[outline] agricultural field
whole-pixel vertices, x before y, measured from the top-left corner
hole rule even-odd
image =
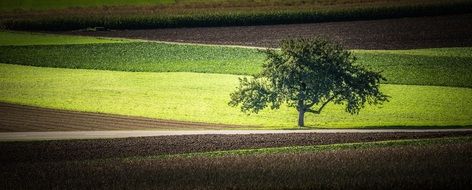
[[[399,135],[391,136],[379,135],[374,138],[364,134],[339,136],[340,134],[314,136],[297,134],[290,136],[271,135],[257,136],[191,136],[151,138],[137,138],[129,139],[22,142],[0,143],[1,150],[7,150],[0,158],[3,164],[0,168],[1,186],[9,189],[62,188],[75,187],[79,189],[101,188],[178,189],[219,189],[224,188],[253,189],[280,189],[291,188],[302,189],[323,188],[338,189],[413,188],[449,188],[462,189],[470,187],[471,157],[471,137],[466,134],[448,134],[449,137],[433,138],[435,134],[425,135],[415,140],[407,139],[409,135]],[[170,143],[173,147],[178,144],[175,149],[165,149],[171,146],[155,146],[156,143],[161,145]],[[309,142],[313,139],[324,139],[317,142]],[[29,179],[29,183],[22,183],[23,179]],[[74,154],[64,153],[70,149]],[[300,142],[306,146],[299,146]],[[279,141],[285,138],[286,142]],[[379,141],[368,142],[374,139]]]
[[[352,1],[348,0],[296,1],[282,1],[278,0],[258,1],[234,1],[230,0],[204,1],[184,1],[174,2],[141,0],[136,2],[132,1],[86,1],[82,0],[72,1],[51,1],[47,0],[33,1],[22,1],[13,2],[7,1],[2,1],[3,7],[0,16],[0,28],[18,30],[43,30],[51,31],[76,30],[94,27],[104,27],[110,29],[142,29],[207,26],[231,26],[281,24],[361,20],[393,18],[470,13],[472,9],[472,3],[467,0],[460,0],[446,1],[442,0],[414,1],[372,0]]]
[[[257,49],[198,45],[186,45],[131,41],[124,43],[34,45],[24,46],[1,45],[0,62],[10,64],[0,64],[2,90],[0,99],[4,102],[59,109],[145,117],[158,119],[245,126],[245,128],[256,128],[277,129],[294,127],[295,110],[287,108],[275,111],[268,110],[258,114],[247,115],[234,108],[228,107],[229,95],[238,84],[238,78],[258,72],[265,59]],[[472,102],[471,77],[468,73],[472,70],[470,48],[441,48],[437,49],[396,50],[355,50],[354,54],[359,57],[358,63],[379,71],[383,71],[387,80],[381,88],[391,97],[391,101],[380,107],[369,107],[360,114],[352,116],[343,112],[340,106],[328,106],[325,113],[307,117],[308,126],[317,128],[388,127],[415,126],[433,127],[444,126],[471,126]],[[28,66],[10,65],[20,64]]]
[[[470,189],[472,169],[472,64],[472,3],[467,0],[413,0],[311,0],[307,1],[257,0],[216,0],[108,1],[75,0],[71,1],[30,0],[0,1],[0,135],[22,135],[27,137],[11,141],[0,138],[0,189],[342,189]],[[377,106],[366,106],[357,114],[348,114],[342,105],[328,104],[321,114],[306,113],[304,128],[296,128],[297,111],[284,104],[277,110],[264,110],[256,114],[245,114],[237,107],[229,106],[230,94],[237,89],[240,78],[251,77],[260,72],[267,61],[263,51],[268,48],[278,51],[280,41],[289,37],[311,37],[324,36],[343,45],[357,58],[355,64],[381,73],[387,79],[380,82],[380,90],[389,96],[389,101]],[[135,132],[147,132],[171,132],[162,136],[115,138],[87,138],[100,133]],[[28,138],[28,134],[71,134],[67,132],[80,133],[81,139],[48,140]],[[253,131],[268,130],[267,134],[247,134]],[[184,131],[208,132],[200,134],[187,135]],[[248,133],[227,133],[239,131]]]
[[[133,30],[87,31],[79,30],[56,32],[62,34],[67,34],[91,36],[116,37],[175,42],[190,42],[202,44],[211,44],[234,45],[277,48],[281,40],[290,37],[303,37],[324,36],[342,43],[346,48],[353,49],[387,50],[440,48],[445,47],[472,47],[472,36],[469,34],[472,29],[472,14],[469,13],[461,14],[421,17],[414,17],[395,19],[347,21],[311,23],[245,26],[205,27],[161,28]]]
[[[277,6],[317,6],[338,5],[336,6],[345,5],[365,5],[366,3],[386,5],[401,4],[405,4],[409,1],[401,0],[374,0],[376,1],[368,0],[353,1],[349,0],[338,0],[334,1],[330,0],[304,1],[288,0],[256,0],[258,1],[250,0],[199,0],[136,0],[101,0],[97,1],[85,0],[40,0],[36,1],[26,0],[10,1],[0,0],[1,10],[13,10],[17,9],[30,10],[39,10],[58,9],[71,8],[84,7],[84,8],[108,6],[112,7],[115,6],[141,6],[145,7],[150,6],[154,6],[173,7],[177,8],[185,6],[194,8],[215,7],[221,6],[226,7],[262,6],[272,7]],[[437,3],[442,1],[440,0],[430,0],[426,1],[412,1],[416,3]]]
[[[236,108],[228,107],[229,95],[236,87],[240,76],[223,74],[205,74],[180,72],[176,73],[130,72],[121,72],[43,68],[1,64],[1,85],[3,90],[0,94],[0,99],[5,102],[69,110],[118,114],[122,115],[139,116],[162,119],[250,126],[258,126],[268,128],[291,128],[295,126],[296,111],[288,108],[275,111],[265,111],[259,114],[245,115]],[[352,116],[343,112],[341,107],[333,106],[328,106],[326,112],[320,115],[312,115],[307,117],[308,125],[314,127],[358,127],[399,126],[463,126],[471,124],[472,89],[468,88],[407,85],[393,85],[385,84],[382,89],[393,98],[381,108],[369,107],[358,115]]]
[[[0,63],[8,63],[32,66],[83,69],[106,70],[136,72],[187,72],[244,75],[252,75],[260,72],[264,59],[264,54],[255,49],[209,46],[184,45],[143,42],[136,42],[132,43],[114,43],[42,46],[17,46],[13,47],[0,45]],[[468,74],[472,69],[472,56],[469,52],[472,48],[465,47],[463,48],[447,48],[423,49],[408,51],[389,50],[385,51],[355,50],[354,54],[358,57],[358,63],[376,71],[382,71],[387,79],[386,83],[391,84],[423,85],[471,87],[472,76]]]
[[[98,37],[89,37],[57,35],[39,34],[35,33],[21,32],[8,32],[0,31],[0,46],[16,46],[39,45],[51,45],[78,44],[113,43],[121,43],[129,40],[119,39],[106,39]]]

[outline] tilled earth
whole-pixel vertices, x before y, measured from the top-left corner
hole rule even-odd
[[[6,164],[11,163],[27,163],[57,161],[67,161],[112,158],[121,158],[137,156],[144,156],[174,154],[182,153],[251,148],[278,147],[291,146],[314,145],[359,142],[367,142],[385,140],[406,139],[429,138],[459,136],[467,136],[472,135],[472,132],[445,132],[411,133],[327,133],[319,134],[313,133],[291,134],[263,134],[241,135],[199,135],[144,137],[134,138],[112,139],[77,140],[41,141],[19,142],[1,142],[0,145],[0,163]]]
[[[470,189],[472,185],[471,175],[472,171],[472,145],[471,141],[459,143],[448,143],[416,146],[380,147],[361,149],[354,148],[345,150],[286,154],[267,154],[242,156],[204,157],[153,159],[115,159],[100,161],[70,161],[30,162],[10,162],[2,160],[0,168],[0,188],[5,189],[158,189],[364,189]],[[64,152],[76,147],[69,148],[65,143],[64,146],[36,150],[34,146],[23,151],[32,151],[38,154],[28,156],[39,156],[50,153],[52,149],[62,148]],[[5,153],[10,154],[12,150],[1,147],[3,159]],[[111,145],[105,152],[120,151]],[[90,153],[101,154],[98,150],[90,147]],[[340,136],[350,142],[354,139],[349,136]],[[162,146],[156,139],[154,147]],[[129,146],[124,146],[122,151],[127,152]],[[180,149],[179,142],[172,147]],[[202,145],[213,143],[201,141]],[[259,137],[259,141],[264,142],[263,138]],[[232,139],[227,139],[232,144]],[[17,159],[24,155],[20,154]]]
[[[11,132],[54,131],[79,131],[102,130],[128,130],[151,129],[171,129],[175,130],[182,129],[219,129],[223,128],[228,129],[241,126],[222,125],[191,122],[185,122],[165,120],[153,119],[138,117],[130,117],[117,115],[93,113],[70,111],[43,108],[4,103],[0,103],[0,132]]]
[[[353,49],[402,49],[423,48],[446,47],[460,47],[472,45],[472,14],[440,16],[376,20],[319,23],[279,25],[251,26],[221,27],[182,28],[168,29],[134,30],[101,31],[99,32],[73,31],[65,32],[67,34],[73,34],[95,36],[120,37],[153,40],[214,44],[237,45],[264,47],[277,47],[281,40],[288,37],[297,37],[324,36],[338,41],[348,48]]]

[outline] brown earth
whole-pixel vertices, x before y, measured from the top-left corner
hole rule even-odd
[[[427,145],[417,145],[365,148],[353,148],[344,150],[298,153],[249,155],[250,156],[196,157],[187,158],[178,157],[163,159],[114,159],[102,161],[82,161],[28,162],[2,163],[0,167],[0,188],[5,189],[182,189],[364,189],[471,189],[472,185],[472,143],[469,141],[460,143],[446,143]],[[32,150],[39,153],[39,150],[27,149],[24,152]],[[2,149],[2,155],[7,152]],[[63,152],[71,150],[66,148]],[[38,156],[50,153],[46,152]]]
[[[81,112],[61,110],[43,108],[3,103],[0,102],[0,132],[9,132],[54,131],[79,131],[102,130],[122,130],[157,129],[170,129],[174,130],[185,129],[227,129],[236,128],[242,126],[237,126],[189,122],[172,121],[168,120],[153,119],[138,117],[130,117],[117,115]]]
[[[350,49],[404,49],[423,48],[472,46],[472,14],[463,14],[461,15],[451,15],[445,16],[423,17],[378,20],[338,22],[303,24],[254,26],[218,27],[183,28],[167,29],[102,31],[98,32],[76,31],[64,32],[68,34],[95,36],[117,37],[141,39],[166,41],[177,42],[184,42],[212,44],[237,45],[267,47],[276,47],[281,40],[288,37],[325,36],[340,42]]]
[[[0,142],[0,163],[35,162],[66,161],[99,159],[112,158],[123,158],[137,156],[147,156],[211,151],[250,148],[280,147],[291,146],[314,145],[361,142],[367,142],[385,140],[431,138],[461,136],[471,136],[472,132],[435,132],[413,133],[409,132],[397,133],[321,133],[277,134],[222,135],[198,135],[164,136],[110,139],[78,140],[62,140],[40,141],[16,142]]]

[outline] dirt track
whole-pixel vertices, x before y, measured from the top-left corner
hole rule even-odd
[[[72,31],[65,33],[70,34],[97,36],[120,37],[177,42],[184,42],[214,44],[239,45],[265,47],[276,47],[280,40],[288,37],[322,35],[341,42],[348,48],[353,49],[407,49],[418,48],[451,47],[472,46],[472,14],[465,14],[463,15],[456,15],[429,17],[423,17],[377,20],[321,23],[307,24],[276,25],[258,26],[222,27],[187,28],[143,30],[129,30],[97,32]]]
[[[86,131],[57,131],[35,132],[0,132],[0,141],[25,141],[48,140],[61,140],[84,139],[96,139],[119,138],[142,137],[174,136],[191,135],[256,135],[279,134],[339,134],[346,133],[351,134],[362,133],[375,135],[377,133],[415,133],[419,134],[424,133],[430,134],[435,133],[468,133],[472,134],[472,129],[466,128],[461,129],[326,129],[304,130],[239,130],[235,129],[229,130],[116,130],[98,131],[94,130]]]
[[[152,119],[137,117],[130,117],[106,114],[78,112],[50,109],[4,103],[0,103],[0,132],[44,131],[76,131],[99,130],[120,130],[153,129],[170,129],[174,130],[185,129],[211,129],[232,128],[237,126],[208,124],[204,123],[186,122]]]

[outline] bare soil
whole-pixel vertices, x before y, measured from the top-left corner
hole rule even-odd
[[[133,30],[100,31],[96,32],[80,31],[70,31],[64,33],[69,34],[95,36],[118,37],[140,39],[180,42],[232,45],[254,46],[261,47],[277,47],[280,41],[285,38],[294,37],[324,36],[338,41],[348,48],[353,49],[405,49],[424,48],[447,47],[457,47],[472,46],[472,14],[406,18],[377,20],[300,24],[278,25],[252,26],[220,27],[182,28],[167,29]]]
[[[143,137],[114,139],[74,140],[37,141],[23,142],[0,142],[0,149],[2,153],[0,155],[0,163],[7,164],[7,163],[26,162],[30,163],[35,162],[66,161],[99,159],[110,158],[121,158],[137,156],[145,156],[200,152],[249,148],[257,148],[314,145],[376,141],[385,140],[410,139],[445,137],[458,136],[467,136],[472,135],[471,131],[466,132],[435,132],[413,133],[321,133],[281,134],[261,134],[239,135],[194,135],[172,136]]]
[[[270,154],[243,156],[205,157],[158,159],[120,160],[110,160],[99,162],[76,161],[68,162],[16,163],[8,163],[0,165],[0,186],[4,189],[153,189],[364,189],[470,189],[472,185],[472,142],[451,144],[439,144],[420,146],[408,146],[342,150],[311,153],[285,154]]]
[[[152,119],[140,117],[131,117],[116,115],[95,113],[71,111],[51,109],[4,103],[0,103],[0,132],[21,132],[44,131],[69,131],[112,130],[166,129],[178,130],[181,129],[227,129],[236,128],[242,126],[236,126],[190,122],[172,121],[168,120]]]

